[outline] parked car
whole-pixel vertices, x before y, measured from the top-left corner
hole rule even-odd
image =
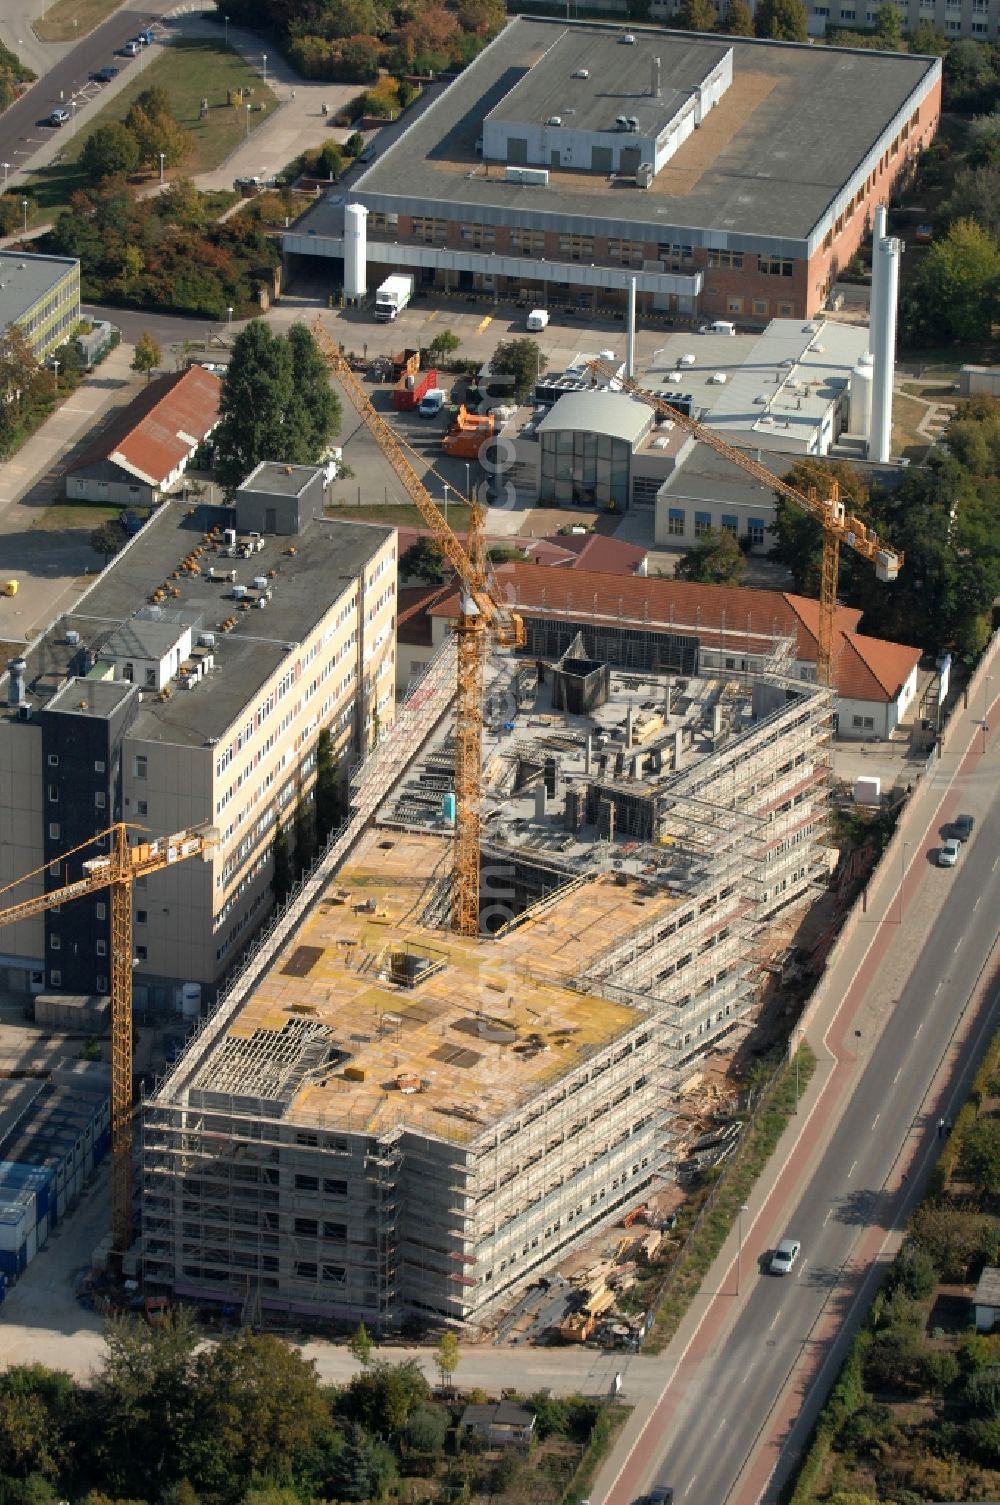
[[[120,51],[120,55],[127,58],[133,58],[138,55],[141,46],[132,38],[124,43]]]
[[[115,79],[119,74],[120,70],[116,67],[109,65],[97,71],[92,77],[97,81],[103,83],[109,83]]]
[[[974,824],[974,817],[968,814],[959,814],[951,824],[951,836],[960,843],[964,843],[970,839]]]
[[[953,837],[946,839],[938,852],[937,862],[939,866],[954,867],[957,863],[961,850],[961,842]]]
[[[930,244],[933,240],[933,225],[925,223],[917,226],[914,235],[914,240],[916,244]]]
[[[155,40],[155,36],[152,30],[146,29],[138,33],[136,39],[142,46],[152,45]]]
[[[672,1505],[674,1497],[674,1492],[672,1487],[656,1486],[650,1492],[647,1497],[647,1505]]]
[[[53,110],[48,118],[48,123],[54,127],[61,127],[70,121],[70,112],[62,108],[58,108]]]
[[[769,1268],[772,1275],[786,1275],[791,1271],[801,1252],[801,1244],[797,1240],[786,1238],[781,1241],[772,1255]]]

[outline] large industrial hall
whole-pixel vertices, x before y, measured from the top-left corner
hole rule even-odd
[[[380,1332],[417,1319],[481,1326],[533,1278],[673,1167],[672,1104],[708,1051],[729,1048],[754,1018],[769,923],[826,877],[824,826],[831,692],[794,676],[791,640],[732,644],[740,671],[702,664],[696,634],[679,621],[671,640],[658,635],[638,654],[633,632],[601,633],[600,657],[584,631],[552,658],[504,653],[489,659],[484,715],[479,936],[458,935],[450,927],[455,809],[454,639],[446,643],[401,708],[394,728],[354,777],[355,822],[331,856],[296,924],[277,935],[145,1102],[143,1116],[143,1272],[148,1289],[263,1311],[367,1322]]]
[[[885,205],[934,137],[940,116],[941,66],[939,58],[680,33],[518,16],[411,124],[403,128],[349,189],[333,187],[283,236],[286,282],[301,273],[314,281],[327,268],[329,290],[361,303],[388,272],[413,271],[420,285],[448,294],[594,310],[621,310],[634,277],[640,317],[721,317],[761,328],[773,317],[808,318],[824,307],[839,269],[846,266],[870,228],[876,206]]]

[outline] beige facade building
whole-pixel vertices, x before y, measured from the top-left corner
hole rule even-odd
[[[295,804],[314,784],[317,734],[328,727],[346,770],[370,740],[375,716],[383,727],[393,719],[396,530],[325,519],[322,470],[269,464],[258,468],[228,509],[166,503],[83,598],[10,665],[0,720],[0,884],[42,868],[46,887],[58,887],[94,848],[66,861],[63,855],[118,818],[160,836],[190,826],[211,826],[217,835],[209,860],[170,868],[137,884],[134,895],[135,993],[139,1004],[174,1005],[185,982],[191,1012],[202,990],[210,994],[272,908],[272,847],[277,820],[291,825]],[[10,988],[106,992],[109,972],[108,906],[101,898],[85,900],[0,936],[0,973]],[[265,497],[269,532],[255,526]]]

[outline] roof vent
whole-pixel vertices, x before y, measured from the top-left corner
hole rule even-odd
[[[590,74],[590,70],[586,68],[580,68],[575,70],[572,76],[576,79],[584,80],[589,78]]]
[[[628,117],[624,115],[618,115],[615,122],[617,129],[624,131],[628,129]]]
[[[639,122],[638,118],[634,116],[630,116],[628,119],[628,128],[632,131],[637,131],[639,127]]]
[[[77,646],[81,641],[79,632],[74,629],[68,629],[65,635],[65,641],[70,646]]]
[[[562,117],[559,115],[553,115],[548,118],[547,125],[557,127],[562,125]]]
[[[634,34],[628,33],[623,33],[620,39],[620,44],[630,46],[635,45],[636,41]]]

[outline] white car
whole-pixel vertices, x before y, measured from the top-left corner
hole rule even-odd
[[[549,322],[550,316],[548,311],[544,309],[534,309],[527,315],[526,326],[527,330],[531,332],[538,332],[544,330],[547,326]]]
[[[961,850],[961,842],[954,838],[947,838],[939,850],[937,860],[939,866],[954,867],[957,863]]]
[[[781,1241],[773,1253],[770,1263],[770,1273],[774,1275],[786,1275],[791,1271],[801,1252],[801,1245],[799,1241],[786,1238]]]

